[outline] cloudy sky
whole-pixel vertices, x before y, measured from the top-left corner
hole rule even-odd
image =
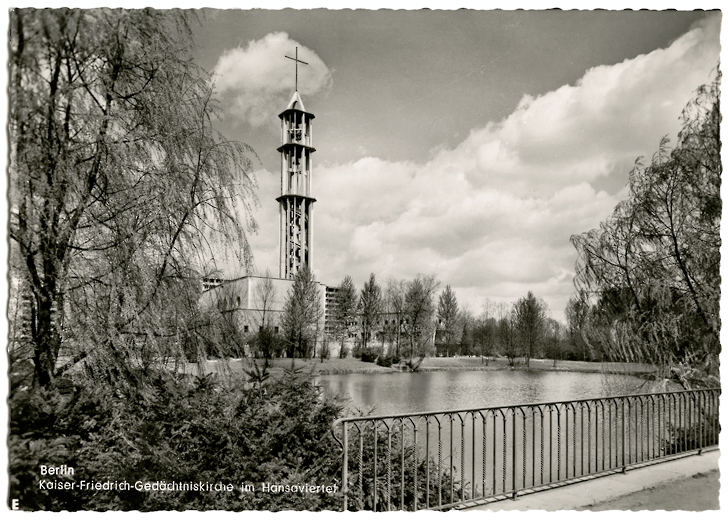
[[[372,271],[383,286],[389,278],[411,279],[418,273],[436,273],[442,285],[451,284],[461,304],[478,314],[485,300],[512,302],[532,291],[547,302],[552,316],[562,321],[566,304],[573,291],[575,252],[568,238],[598,226],[625,196],[628,173],[638,156],[651,157],[663,135],[676,139],[681,111],[699,85],[709,82],[719,60],[721,13],[637,11],[340,11],[320,10],[208,10],[197,34],[197,62],[217,74],[216,83],[224,112],[218,126],[227,137],[252,145],[258,156],[255,166],[260,204],[254,215],[261,229],[251,238],[257,271],[277,274],[279,169],[280,114],[294,91],[294,63],[284,56],[297,54],[310,65],[299,67],[299,91],[307,110],[314,113],[314,234],[313,267],[318,281],[336,286],[348,273],[360,288]],[[233,263],[223,266],[227,277],[245,274]]]

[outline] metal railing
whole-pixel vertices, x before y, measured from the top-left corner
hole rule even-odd
[[[517,494],[592,476],[626,471],[628,467],[700,452],[719,446],[719,389],[698,390],[473,409],[343,418],[332,425],[334,437],[342,448],[342,478],[343,510],[445,509],[505,498],[516,498]]]

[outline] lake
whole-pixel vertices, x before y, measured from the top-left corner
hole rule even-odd
[[[350,460],[372,459],[364,454],[364,437],[360,432],[376,430],[381,440],[380,450],[370,470],[384,477],[385,468],[404,466],[404,452],[387,448],[398,433],[409,442],[416,444],[418,460],[431,460],[432,482],[437,482],[441,471],[450,472],[463,488],[481,496],[493,495],[582,475],[619,466],[625,454],[629,460],[645,460],[645,453],[659,445],[654,429],[643,437],[645,407],[629,406],[627,413],[633,426],[627,429],[627,445],[623,433],[624,409],[608,402],[606,406],[525,408],[512,412],[477,414],[442,414],[408,421],[386,420],[349,426]],[[356,408],[374,415],[391,415],[569,401],[637,394],[659,391],[658,384],[631,375],[557,371],[498,370],[494,371],[437,371],[413,373],[378,373],[317,376],[325,392],[342,394],[350,398],[350,416]],[[383,486],[379,496],[399,490],[396,476],[393,490]],[[442,489],[432,489],[432,503],[438,503]],[[647,415],[654,418],[653,407]],[[610,420],[603,421],[606,413]]]
[[[508,370],[490,371],[466,371],[461,370],[406,373],[383,373],[328,375],[316,377],[327,393],[339,393],[351,399],[351,407],[367,410],[374,407],[374,414],[392,414],[456,409],[479,408],[543,402],[564,401],[641,393],[656,391],[655,384],[630,375],[572,372]]]

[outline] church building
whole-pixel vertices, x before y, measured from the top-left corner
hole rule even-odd
[[[306,265],[313,267],[313,207],[316,200],[312,194],[313,154],[316,150],[313,146],[312,122],[315,116],[306,110],[297,88],[284,111],[279,114],[281,122],[281,143],[279,147],[281,175],[280,194],[276,199],[279,205],[279,254],[278,277],[248,276],[232,280],[210,279],[203,282],[204,291],[201,298],[201,305],[205,307],[216,306],[223,313],[233,317],[238,329],[244,333],[257,333],[264,323],[272,324],[275,332],[282,332],[280,320],[296,274]],[[331,330],[335,288],[318,283],[324,317],[318,328],[317,351],[326,330]],[[337,355],[337,341],[330,341],[331,356]],[[296,67],[301,62],[296,56]]]

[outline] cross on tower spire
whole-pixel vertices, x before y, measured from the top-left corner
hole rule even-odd
[[[298,49],[296,46],[296,53],[295,58],[292,58],[288,56],[284,56],[287,58],[292,60],[296,62],[295,69],[295,89],[297,92],[298,64],[298,63],[302,63],[308,65],[308,63],[298,59]]]

